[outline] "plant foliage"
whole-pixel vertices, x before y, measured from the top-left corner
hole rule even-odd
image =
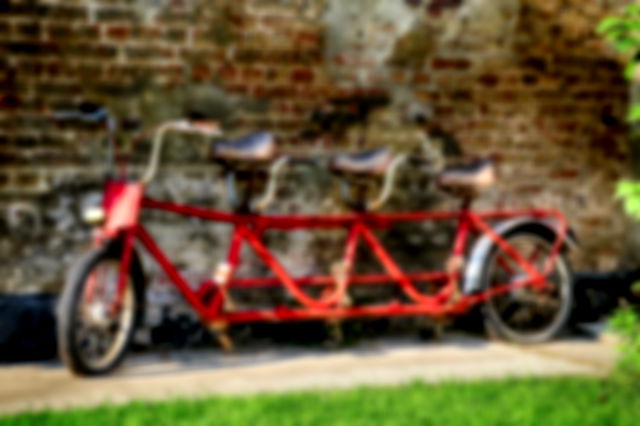
[[[630,80],[638,78],[640,61],[640,5],[635,4],[627,6],[622,14],[618,16],[611,16],[602,20],[597,28],[597,32],[610,42],[614,49],[623,55],[626,60],[624,72],[625,77]],[[640,105],[637,104],[632,106],[629,110],[627,118],[629,122],[636,122],[640,121]]]
[[[620,345],[621,356],[619,364],[619,378],[638,386],[638,380],[640,377],[640,315],[635,309],[628,308],[618,310],[611,320],[611,324],[613,328],[622,338],[621,347]]]
[[[633,4],[626,7],[621,15],[608,17],[601,21],[596,31],[610,42],[615,50],[623,55],[626,61],[624,72],[625,77],[631,81],[640,81],[640,4]],[[619,366],[619,377],[637,384],[640,377],[640,316],[636,310],[626,308],[618,311],[611,321],[613,328],[623,339],[621,346],[621,358]],[[640,182],[626,180],[618,183],[616,191],[616,198],[623,200],[625,211],[632,217],[640,220]],[[628,123],[635,124],[640,123],[640,103],[636,103],[630,106],[627,116]]]

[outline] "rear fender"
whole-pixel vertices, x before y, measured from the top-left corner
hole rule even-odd
[[[464,273],[463,281],[461,287],[463,293],[468,294],[474,293],[482,290],[482,275],[484,266],[495,245],[491,238],[486,235],[482,235],[475,243],[468,257]],[[503,221],[496,225],[493,229],[497,234],[503,237],[519,229],[532,229],[543,234],[547,234],[553,236],[557,236],[558,230],[553,221],[526,217]],[[562,249],[565,250],[576,247],[578,243],[575,233],[569,227],[567,236]]]

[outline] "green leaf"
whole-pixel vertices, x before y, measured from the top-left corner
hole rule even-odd
[[[624,76],[630,81],[633,77],[636,69],[637,64],[635,61],[631,61],[625,65],[624,72]]]
[[[624,180],[617,183],[616,190],[616,198],[623,198],[637,192],[639,187],[640,187],[640,183],[633,182],[633,181]]]
[[[640,120],[640,104],[636,104],[632,105],[627,115],[627,121],[630,122],[636,122]]]
[[[607,17],[600,22],[596,30],[597,34],[604,34],[609,32],[613,29],[621,25],[621,19],[617,17]]]
[[[614,47],[617,51],[622,52],[628,52],[633,50],[637,50],[640,46],[634,38],[628,37],[618,39],[618,40],[614,42]]]

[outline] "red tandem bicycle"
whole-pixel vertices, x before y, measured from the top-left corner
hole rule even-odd
[[[108,179],[104,187],[103,205],[89,209],[84,218],[98,228],[92,249],[77,262],[69,274],[58,308],[59,351],[65,364],[77,375],[107,374],[121,363],[136,328],[144,317],[145,277],[138,251],[144,247],[208,327],[216,331],[223,346],[228,343],[224,329],[233,323],[345,319],[361,317],[421,316],[447,318],[467,313],[474,307],[480,305],[487,330],[494,336],[520,343],[538,343],[556,336],[567,323],[572,307],[572,273],[565,253],[574,240],[564,217],[559,211],[539,209],[476,212],[470,207],[473,198],[496,181],[495,165],[487,159],[466,166],[445,168],[435,176],[439,187],[461,198],[461,208],[454,211],[425,211],[390,213],[375,212],[390,196],[397,169],[407,162],[407,155],[394,155],[386,149],[332,157],[329,168],[342,180],[344,199],[351,208],[350,214],[320,215],[268,215],[261,213],[274,198],[279,174],[286,165],[307,160],[276,154],[275,142],[269,133],[257,133],[236,141],[212,143],[211,157],[227,166],[228,194],[235,200],[235,176],[239,170],[267,169],[267,179],[259,198],[238,204],[229,212],[157,200],[145,196],[145,188],[156,174],[166,132],[198,134],[213,140],[221,135],[215,123],[183,121],[167,122],[155,131],[149,165],[140,180]],[[193,289],[156,243],[140,221],[141,210],[152,209],[228,224],[233,228],[227,257],[197,289]],[[442,271],[404,272],[374,233],[401,222],[450,221],[456,224],[451,253]],[[270,230],[292,231],[339,228],[347,230],[342,260],[332,266],[328,275],[293,277],[263,242],[263,232]],[[269,308],[241,308],[228,296],[231,289],[283,286],[291,297],[289,303]],[[403,296],[383,303],[358,304],[350,296],[350,288],[368,285],[395,285]],[[240,278],[235,276],[246,243],[273,273],[273,277]],[[362,274],[353,273],[358,245],[367,246],[386,272]],[[371,177],[382,181],[379,196],[372,200],[352,193]],[[77,113],[73,118],[89,121],[107,118],[106,109],[91,113]],[[428,292],[423,284],[432,283]]]

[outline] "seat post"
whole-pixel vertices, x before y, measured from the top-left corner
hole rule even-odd
[[[226,178],[227,190],[226,188],[227,199],[231,207],[235,213],[251,213],[251,199],[255,186],[255,173],[253,170],[245,171],[250,174],[244,179],[241,175],[240,179],[244,181],[244,184],[239,197],[238,190],[237,176],[238,172],[233,166],[228,166],[229,168],[226,174]]]
[[[473,201],[473,197],[469,196],[466,196],[462,199],[461,204],[461,210],[464,211],[468,211],[471,207]]]
[[[366,185],[361,182],[350,181],[344,176],[340,176],[340,183],[343,201],[347,207],[353,211],[362,213],[367,211],[366,192]],[[355,192],[354,196],[351,195]]]

